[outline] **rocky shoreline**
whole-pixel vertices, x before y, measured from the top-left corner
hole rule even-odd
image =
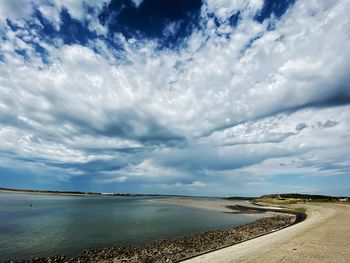
[[[141,262],[145,263],[156,262],[177,262],[208,252],[231,245],[281,229],[295,223],[296,219],[296,215],[284,214],[286,215],[279,214],[271,217],[266,217],[259,219],[255,222],[228,229],[207,231],[193,234],[183,237],[174,239],[160,240],[152,243],[140,245],[117,246],[106,248],[84,250],[81,254],[75,257],[60,256],[56,256],[41,258],[35,258],[28,260],[9,261],[7,262],[36,263],[67,262],[71,263],[80,262]]]

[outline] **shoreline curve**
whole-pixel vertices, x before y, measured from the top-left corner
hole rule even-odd
[[[306,208],[307,218],[303,222],[286,227],[278,231],[270,233],[233,245],[181,261],[186,263],[209,262],[225,263],[244,262],[345,262],[350,256],[350,228],[348,223],[350,219],[350,205],[326,204],[298,204],[296,205],[287,205],[292,208],[301,207]]]

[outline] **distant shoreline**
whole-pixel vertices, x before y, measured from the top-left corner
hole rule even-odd
[[[197,256],[185,261],[187,263],[208,263],[215,262],[219,263],[234,262],[331,262],[346,262],[350,255],[349,250],[349,232],[350,228],[348,223],[350,218],[350,206],[342,204],[326,203],[318,203],[316,204],[306,204],[288,205],[289,208],[297,208],[297,206],[306,210],[307,218],[302,223],[290,226],[263,236],[252,239],[237,245],[231,246],[208,253]]]
[[[91,193],[87,194],[85,193],[69,192],[57,192],[53,191],[29,190],[24,190],[10,189],[6,189],[0,188],[0,193],[11,193],[26,194],[30,194],[47,195],[51,195],[70,196],[77,196],[96,195],[100,195],[98,194]]]
[[[26,189],[22,189],[10,188],[0,187],[0,192],[5,192],[24,193],[28,193],[47,194],[68,195],[100,195],[101,193],[94,192],[90,192],[72,191],[62,191],[48,190],[44,190]]]
[[[113,196],[134,197],[144,197],[148,196],[153,197],[164,197],[162,196],[171,197],[192,197],[194,196],[178,195],[174,195],[152,194],[144,194],[122,193],[112,193],[96,192],[92,192],[70,191],[66,191],[44,190],[21,189],[8,188],[0,187],[0,193],[14,193],[35,194],[53,195],[74,196]],[[206,197],[204,196],[203,196],[204,199]],[[202,198],[203,197],[198,197],[198,198]]]

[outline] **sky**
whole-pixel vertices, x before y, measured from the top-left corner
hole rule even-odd
[[[318,194],[350,195],[350,1],[345,0],[57,0],[0,0],[0,187],[36,189],[227,196],[241,195],[254,196],[263,194],[292,192]]]

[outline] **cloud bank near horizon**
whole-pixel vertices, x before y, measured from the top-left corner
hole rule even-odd
[[[148,192],[221,195],[247,194],[277,192],[305,192],[335,194],[350,194],[349,132],[350,124],[350,31],[348,27],[350,4],[347,0],[322,1],[262,0],[238,1],[214,0],[175,0],[166,3],[160,0],[133,1],[129,0],[47,1],[40,0],[16,1],[5,0],[0,3],[0,177],[2,186],[107,191]]]

